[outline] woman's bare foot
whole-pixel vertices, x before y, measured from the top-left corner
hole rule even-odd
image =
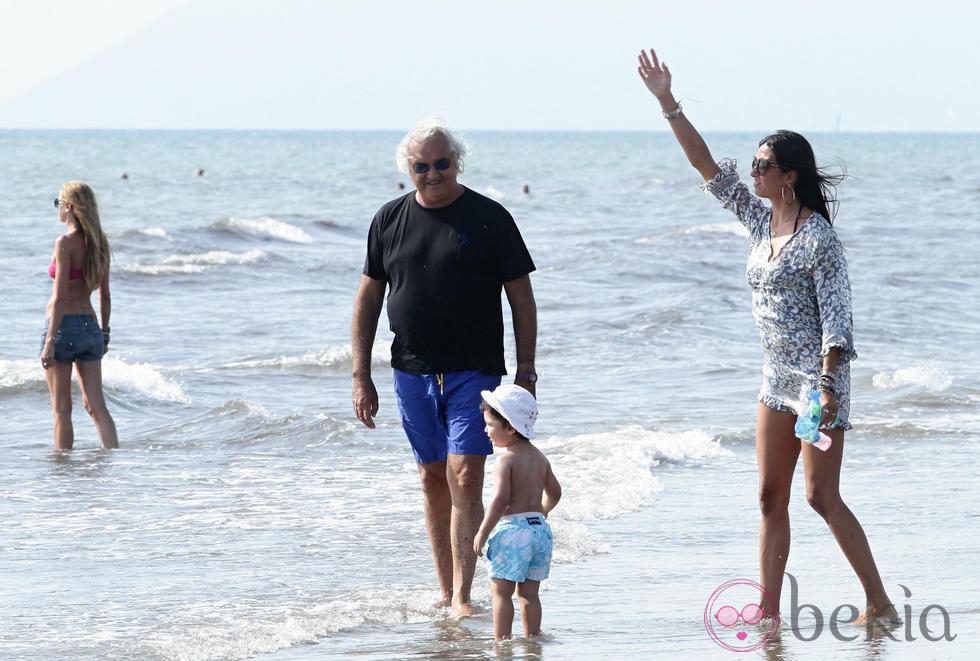
[[[452,601],[452,595],[444,595],[439,601],[433,603],[432,607],[437,609],[441,609],[446,608],[450,606]]]
[[[903,623],[896,610],[893,604],[890,603],[883,607],[868,606],[865,611],[853,623],[860,626],[868,625],[889,628],[901,626]]]

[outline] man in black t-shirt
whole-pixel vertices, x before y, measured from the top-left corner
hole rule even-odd
[[[505,290],[512,310],[517,356],[515,382],[535,392],[536,308],[528,274],[536,269],[512,217],[500,204],[457,183],[467,148],[451,134],[441,119],[424,119],[403,139],[397,150],[399,167],[412,177],[416,190],[382,206],[372,221],[363,273],[355,301],[352,328],[353,370],[353,406],[358,418],[371,429],[380,403],[371,375],[371,353],[386,289],[389,324],[395,336],[391,349],[396,398],[403,425],[415,455],[424,494],[427,525],[444,605],[451,605],[455,615],[471,615],[470,592],[476,561],[472,542],[483,516],[482,496],[485,458],[492,452],[480,409],[480,390],[493,390],[505,375],[501,291]]]

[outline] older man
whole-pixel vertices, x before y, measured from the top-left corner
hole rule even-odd
[[[395,394],[404,429],[416,458],[424,497],[427,527],[443,601],[458,616],[471,615],[470,592],[476,561],[472,542],[483,516],[482,492],[486,456],[493,453],[479,408],[481,390],[496,388],[505,373],[501,289],[505,290],[512,312],[517,355],[516,382],[534,392],[537,376],[534,370],[536,311],[529,275],[535,267],[512,217],[500,204],[457,183],[467,149],[438,118],[427,118],[406,135],[396,151],[399,168],[411,177],[416,190],[385,204],[376,214],[369,230],[367,255],[354,306],[352,329],[353,365],[353,404],[357,417],[371,429],[380,403],[371,375],[371,353],[386,287],[389,324],[395,336],[391,350]]]

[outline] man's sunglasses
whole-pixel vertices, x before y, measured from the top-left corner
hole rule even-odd
[[[764,176],[767,170],[771,167],[783,170],[783,167],[766,159],[753,158],[751,165],[753,170],[757,170],[760,176]]]
[[[437,160],[432,164],[421,162],[416,162],[411,166],[415,174],[423,174],[429,172],[430,169],[434,167],[438,171],[444,171],[449,169],[452,165],[452,160],[449,158],[442,158]]]

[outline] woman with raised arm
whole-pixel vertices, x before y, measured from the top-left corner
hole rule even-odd
[[[56,449],[72,449],[74,441],[72,419],[71,372],[74,364],[82,389],[84,406],[94,420],[103,448],[118,448],[118,442],[115,424],[107,408],[103,394],[101,360],[108,349],[110,333],[109,320],[111,305],[109,286],[110,249],[108,241],[102,230],[96,200],[92,189],[84,182],[70,181],[64,184],[59,195],[54,201],[60,220],[66,227],[66,232],[55,240],[53,257],[48,269],[53,282],[52,294],[47,307],[46,324],[40,355],[50,393],[54,423],[54,440]],[[91,294],[96,289],[100,289],[101,328],[90,300]]]
[[[717,162],[671,92],[671,72],[652,49],[639,55],[639,76],[657,100],[687,158],[704,179],[703,189],[716,197],[749,231],[751,244],[746,273],[752,290],[753,314],[761,336],[764,360],[756,436],[761,516],[760,541],[760,581],[772,603],[762,603],[769,616],[778,616],[782,581],[790,547],[789,498],[794,470],[802,448],[808,502],[825,520],[865,589],[867,608],[860,621],[873,618],[887,623],[898,617],[886,593],[864,531],[838,493],[845,431],[849,429],[849,362],[857,357],[852,340],[851,294],[842,245],[831,224],[834,186],[843,177],[832,177],[818,169],[811,146],[804,137],[792,131],[779,131],[761,140],[751,165],[752,191],[739,179],[734,159]],[[827,452],[797,438],[793,428],[803,395],[812,388],[819,390],[823,413],[823,430],[833,441]]]

